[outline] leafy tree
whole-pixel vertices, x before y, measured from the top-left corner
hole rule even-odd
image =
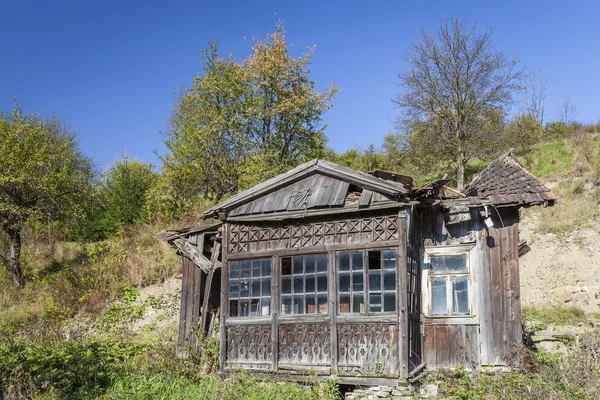
[[[108,171],[104,174],[103,189],[105,193],[105,218],[107,222],[105,225],[111,227],[113,231],[117,231],[118,227],[131,225],[146,218],[146,209],[147,193],[150,188],[157,182],[158,176],[152,169],[152,165],[138,160],[131,160],[126,156],[119,160],[115,161]]]
[[[404,121],[411,135],[417,132],[420,136],[410,144],[423,147],[417,150],[438,160],[454,162],[458,165],[457,186],[461,191],[464,185],[465,167],[470,158],[481,156],[482,151],[489,151],[488,144],[500,131],[492,128],[505,106],[511,105],[513,92],[518,89],[522,72],[516,69],[517,59],[508,59],[503,53],[496,51],[491,40],[491,33],[488,29],[479,35],[474,28],[468,28],[466,23],[454,18],[449,22],[443,20],[436,36],[423,30],[420,38],[411,47],[406,56],[406,67],[399,75],[403,91],[393,100],[404,112]],[[482,141],[483,134],[493,135]]]
[[[231,57],[224,59],[218,57],[217,44],[213,43],[203,53],[203,74],[195,77],[192,87],[181,94],[175,107],[166,140],[170,152],[164,159],[165,167],[163,171],[167,178],[182,184],[183,197],[190,198],[198,195],[215,201],[277,174],[307,159],[323,154],[326,142],[320,116],[331,107],[329,103],[337,90],[334,85],[323,92],[318,92],[308,69],[313,50],[298,58],[291,57],[282,24],[277,24],[275,31],[264,40],[254,40],[253,53],[246,60],[236,61]]]
[[[25,282],[23,276],[20,259],[21,247],[21,233],[25,223],[34,219],[57,220],[78,208],[82,195],[89,184],[92,174],[89,160],[80,151],[74,134],[54,118],[45,120],[32,115],[23,115],[17,105],[12,112],[7,114],[0,113],[0,227],[8,239],[8,253],[0,256],[0,260],[11,274],[15,285],[23,286]]]
[[[538,142],[544,134],[544,130],[537,117],[529,114],[517,114],[505,128],[502,136],[503,146],[505,148],[513,148],[518,152],[522,153],[530,150],[532,146]]]

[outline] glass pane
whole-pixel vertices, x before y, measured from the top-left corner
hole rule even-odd
[[[240,297],[249,297],[249,281],[247,280],[242,280],[244,281],[240,281]]]
[[[370,272],[369,275],[369,291],[381,291],[381,275],[379,271],[375,272],[376,273]]]
[[[468,282],[467,277],[459,277],[452,279],[452,313],[468,313]]]
[[[286,294],[290,294],[292,291],[291,277],[289,276],[286,276],[282,277],[282,293]]]
[[[383,259],[384,269],[396,269],[396,251],[394,250],[384,250],[383,253]]]
[[[431,279],[432,301],[432,314],[446,314],[447,312],[446,278]]]
[[[430,257],[431,270],[435,273],[463,271],[466,270],[466,255],[434,255]]]
[[[368,254],[368,269],[371,270],[380,270],[381,268],[381,252],[379,251],[369,251]]]
[[[383,277],[384,283],[384,290],[396,290],[396,275],[395,271],[384,271],[384,279]]]
[[[304,293],[303,281],[303,277],[301,276],[294,276],[293,279],[293,289],[294,293]]]
[[[382,312],[381,295],[380,293],[377,294],[370,294],[369,297],[369,308],[371,312]]]
[[[302,296],[294,296],[293,301],[293,313],[296,314],[304,314],[304,297]]]
[[[252,263],[252,277],[260,277],[261,267],[261,260],[253,260]]]
[[[343,292],[351,290],[350,289],[350,275],[348,274],[340,274],[340,283],[339,291]]]
[[[297,257],[293,257],[293,273],[296,274],[302,274],[303,272],[303,257],[299,256],[295,256]]]
[[[306,299],[306,313],[309,314],[313,314],[317,312],[317,310],[314,296],[308,296]]]
[[[261,302],[261,314],[262,316],[266,316],[270,315],[270,299],[266,298],[268,299],[262,299]]]
[[[340,253],[339,256],[339,262],[338,266],[340,271],[346,271],[350,269],[349,260],[349,253]]]
[[[353,287],[353,291],[362,291],[363,289],[363,275],[362,271],[357,273],[353,273],[352,276]]]
[[[239,312],[238,316],[243,317],[247,317],[249,314],[249,301],[247,300],[241,300],[239,303]]]
[[[291,308],[292,301],[291,296],[282,296],[281,303],[282,301],[282,308],[281,310],[282,314],[286,315],[287,314],[291,314],[292,309]]]
[[[231,262],[230,265],[230,278],[238,278],[239,276],[239,266],[238,262]]]
[[[363,256],[362,252],[358,252],[356,253],[352,253],[352,269],[355,270],[359,270],[363,269]]]
[[[250,307],[249,316],[259,316],[259,299],[252,299],[250,303]]]
[[[259,279],[253,279],[251,282],[251,297],[260,297],[261,293],[260,283],[261,283]]]
[[[326,313],[328,312],[328,308],[327,295],[323,294],[319,294],[317,297],[317,312],[320,313]]]
[[[315,277],[314,275],[310,275],[305,277],[305,289],[306,293],[314,293],[315,291]]]
[[[268,278],[262,280],[262,296],[270,296],[270,286],[271,282],[270,278]]]
[[[244,278],[250,277],[250,261],[242,261],[240,267],[240,276]]]
[[[324,275],[318,275],[317,280],[317,291],[320,292],[327,292],[327,275],[323,274]]]
[[[230,282],[230,286],[229,297],[232,298],[237,298],[239,295],[239,283],[236,279],[236,281],[232,281]]]
[[[350,311],[350,295],[348,294],[341,294],[339,298],[340,298],[340,313],[349,313]]]
[[[317,271],[320,272],[326,272],[327,270],[327,256],[325,255],[318,255],[317,258]]]
[[[392,293],[384,293],[384,299],[383,297],[384,303],[383,311],[386,312],[395,312],[396,310],[396,295],[393,291]]]
[[[291,275],[291,258],[287,257],[288,258],[282,258],[281,262],[282,274],[283,275]]]
[[[230,300],[230,302],[229,307],[230,305],[229,313],[230,317],[235,317],[239,316],[238,301],[239,300]]]
[[[353,303],[352,312],[355,313],[364,313],[364,297],[363,293],[357,293],[353,294]]]
[[[271,260],[269,259],[264,259],[262,263],[262,275],[265,276],[270,276],[271,274]]]
[[[306,256],[305,259],[305,272],[307,273],[311,273],[315,271],[315,265],[316,261],[315,256]]]

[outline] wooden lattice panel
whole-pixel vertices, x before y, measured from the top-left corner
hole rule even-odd
[[[278,359],[279,363],[285,364],[306,365],[316,366],[323,365],[329,366],[331,362],[330,343],[330,326],[325,324],[291,324],[279,326],[279,337],[280,339]]]
[[[233,253],[314,246],[321,246],[331,244],[365,243],[382,241],[395,240],[399,238],[397,215],[372,215],[367,217],[341,220],[286,223],[278,225],[230,223],[229,252]]]
[[[253,326],[233,326],[227,327],[226,333],[227,347],[227,363],[228,367],[242,366],[246,368],[266,369],[271,368],[272,354],[272,349],[271,326],[266,325],[260,326],[255,325]]]
[[[375,375],[394,376],[398,374],[398,363],[399,359],[398,348],[399,333],[397,324],[393,325],[387,324],[349,324],[338,326],[338,368],[340,374],[363,375]]]

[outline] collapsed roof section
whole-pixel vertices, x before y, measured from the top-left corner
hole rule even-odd
[[[465,193],[471,205],[484,204],[488,201],[495,206],[524,206],[541,205],[550,206],[554,204],[557,197],[532,174],[518,162],[511,151],[497,159],[489,165],[467,186]]]

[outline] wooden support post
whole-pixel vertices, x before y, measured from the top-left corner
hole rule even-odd
[[[213,278],[214,273],[218,259],[219,254],[221,249],[221,243],[217,242],[215,237],[215,240],[211,257],[211,263],[212,267],[208,273],[206,280],[204,295],[203,303],[201,311],[201,322],[200,326],[202,330],[206,333],[208,332],[206,325],[208,310],[208,306],[211,290],[211,286]]]
[[[409,346],[408,319],[407,298],[407,257],[406,253],[407,249],[407,216],[405,211],[401,210],[399,214],[398,225],[399,242],[398,253],[398,271],[399,275],[398,282],[398,296],[399,318],[399,350],[400,378],[404,379],[408,378]]]
[[[229,264],[227,260],[229,247],[228,245],[229,235],[229,223],[224,222],[222,226],[222,258],[221,281],[221,296],[220,319],[220,352],[219,356],[220,370],[224,371],[226,364],[226,357],[227,353],[226,342],[226,322],[228,314],[228,290],[229,268]]]

